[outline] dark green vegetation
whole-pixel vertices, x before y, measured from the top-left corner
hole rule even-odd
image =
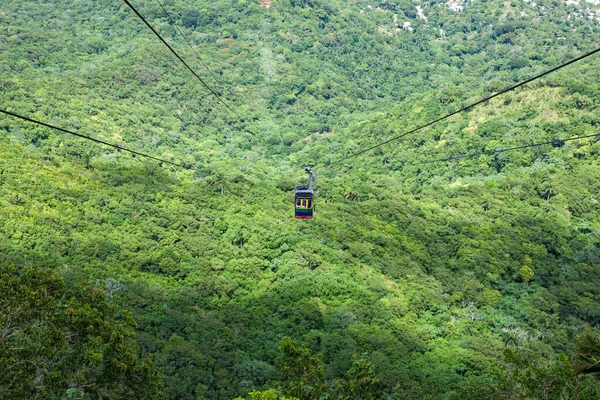
[[[51,269],[73,289],[88,281],[106,297],[91,304],[111,316],[101,329],[132,328],[131,321],[120,319],[104,301],[133,312],[140,358],[150,357],[162,377],[164,394],[171,399],[230,399],[254,391],[254,398],[330,396],[412,398],[520,398],[599,397],[599,385],[593,376],[578,378],[569,373],[575,338],[600,324],[600,143],[592,139],[460,161],[408,166],[404,163],[600,132],[600,59],[597,55],[526,87],[364,156],[345,160],[347,154],[386,139],[598,46],[598,23],[574,15],[586,12],[561,3],[473,2],[460,13],[443,9],[438,2],[419,5],[431,19],[425,24],[413,2],[273,1],[268,9],[253,1],[164,1],[220,81],[218,85],[202,69],[154,0],[133,2],[242,116],[241,120],[216,102],[120,1],[44,1],[0,0],[0,107],[194,167],[197,171],[171,169],[9,118],[0,117],[0,259],[12,259],[18,276],[26,266]],[[301,167],[319,161],[315,218],[311,221],[293,220],[293,184],[306,180]],[[70,330],[62,301],[75,301],[84,308],[90,292],[62,288],[54,274],[40,274],[56,287],[56,295],[44,305]],[[101,345],[82,336],[73,352],[101,388],[104,377],[85,349]],[[66,396],[100,396],[92,390],[66,392],[69,382],[56,383]],[[60,336],[48,352],[69,354]],[[128,353],[135,352],[130,335],[123,333]],[[574,360],[588,363],[598,359],[598,352]],[[408,20],[413,30],[396,28]]]
[[[18,272],[10,263],[0,263],[0,292],[2,293],[0,323],[2,334],[0,342],[0,387],[3,398],[35,399],[40,398],[81,398],[85,395],[95,398],[127,398],[146,399],[158,394],[160,390],[157,373],[149,360],[139,360],[136,354],[138,349],[135,340],[135,325],[131,313],[124,311],[120,313],[107,303],[103,292],[91,287],[65,288],[63,280],[52,271],[24,269]]]

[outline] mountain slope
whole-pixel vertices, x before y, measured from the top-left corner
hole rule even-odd
[[[440,8],[439,4],[394,3],[274,2],[267,9],[256,2],[170,2],[165,3],[220,80],[217,88],[243,118],[239,119],[216,102],[121,3],[3,1],[1,16],[2,107],[194,167],[196,171],[165,167],[0,116],[1,141],[0,174],[0,257],[17,263],[56,269],[72,286],[86,279],[103,286],[113,302],[132,311],[138,323],[138,344],[162,373],[167,398],[225,399],[281,384],[278,345],[289,335],[313,353],[322,353],[328,380],[344,377],[353,364],[352,355],[367,353],[383,391],[410,398],[464,397],[476,387],[483,393],[498,384],[496,370],[511,365],[502,350],[513,346],[548,360],[570,352],[572,337],[600,322],[598,268],[600,248],[598,140],[591,139],[456,161],[411,166],[406,163],[596,133],[600,122],[597,56],[363,157],[347,159],[346,155],[457,109],[475,99],[592,49],[598,26],[573,5],[487,2],[466,3],[460,12]],[[299,167],[318,161],[316,218],[299,222],[292,218],[293,185],[306,179]],[[135,3],[187,59],[194,60],[155,2]],[[585,393],[593,399],[598,389],[594,382]]]

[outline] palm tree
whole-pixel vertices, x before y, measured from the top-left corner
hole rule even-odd
[[[225,174],[221,171],[219,171],[215,173],[214,179],[214,183],[217,184],[221,192],[221,195],[224,195],[224,188],[225,178],[226,180]]]
[[[573,369],[576,374],[600,373],[600,336],[589,332],[587,332],[577,339],[575,344],[576,356],[573,365]]]

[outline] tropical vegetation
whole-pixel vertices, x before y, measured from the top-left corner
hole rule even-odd
[[[359,156],[353,155],[598,47],[600,6],[594,2],[469,1],[465,2],[296,0],[248,1],[165,0],[161,2],[202,60],[190,49],[156,0],[130,1],[234,111],[224,106],[186,69],[122,1],[0,0],[0,108],[182,165],[160,164],[8,116],[0,116],[0,367],[0,398],[336,399],[527,399],[600,398],[598,377],[600,305],[600,142],[597,137],[563,140],[600,133],[600,55],[594,55],[501,96]],[[305,165],[311,165],[317,175],[315,218],[305,221],[293,219],[294,184],[306,182]],[[543,142],[551,144],[495,153],[491,151]]]

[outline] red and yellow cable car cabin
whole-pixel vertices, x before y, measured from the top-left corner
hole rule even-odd
[[[305,170],[310,176],[309,185],[296,185],[295,198],[295,217],[302,219],[309,219],[313,217],[314,205],[314,186],[316,179],[310,168],[306,167]]]
[[[298,218],[308,219],[313,217],[313,190],[307,185],[296,185],[295,206],[295,217]]]

